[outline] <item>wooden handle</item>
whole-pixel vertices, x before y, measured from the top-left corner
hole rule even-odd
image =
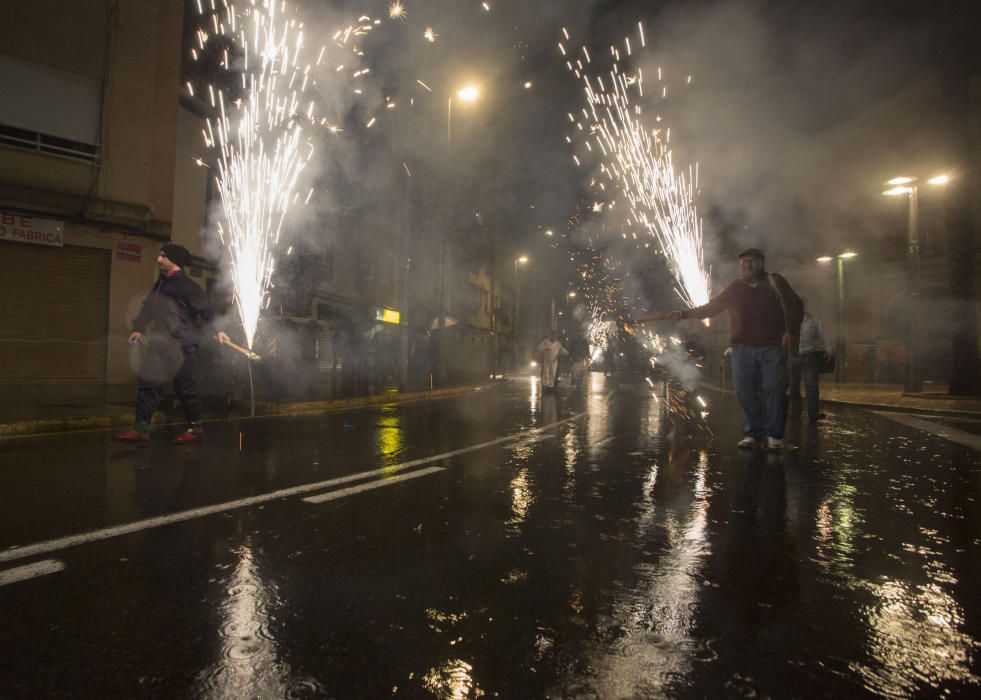
[[[229,340],[224,342],[223,344],[244,355],[248,358],[255,361],[261,361],[261,357],[252,351],[237,344]]]

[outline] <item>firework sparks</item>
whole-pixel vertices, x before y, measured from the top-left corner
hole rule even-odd
[[[389,17],[392,19],[399,19],[404,21],[406,14],[406,8],[401,2],[397,1],[389,4]]]
[[[208,85],[208,96],[218,115],[206,121],[205,145],[216,153],[217,186],[224,210],[224,220],[218,223],[219,238],[229,254],[234,297],[248,345],[251,349],[261,311],[268,305],[270,281],[275,268],[275,250],[288,210],[298,200],[297,181],[313,153],[313,144],[305,137],[302,122],[314,120],[315,105],[304,96],[312,66],[304,62],[303,24],[291,15],[284,0],[253,0],[240,9],[230,2],[201,19],[211,21],[216,36],[222,36],[226,47],[221,65],[226,73],[234,72],[228,56],[230,50],[236,57],[234,73],[241,75],[241,82],[234,94],[228,89]],[[202,46],[207,39],[199,29]]]
[[[611,46],[612,67],[607,74],[589,75],[579,61],[571,70],[583,80],[585,101],[580,120],[568,115],[578,129],[573,136],[586,150],[572,156],[578,166],[588,157],[600,158],[600,173],[624,194],[626,201],[626,222],[629,227],[638,228],[652,236],[665,256],[676,282],[675,291],[689,308],[706,303],[710,295],[710,274],[703,261],[702,224],[695,203],[695,196],[698,189],[698,165],[686,173],[676,171],[670,147],[670,130],[651,127],[643,108],[643,73],[625,70],[620,64],[620,51]],[[588,66],[592,61],[587,47],[581,47]],[[647,44],[639,24],[641,49]],[[603,203],[597,202],[593,211],[603,211]],[[663,100],[667,94],[665,86],[659,93]],[[627,53],[635,53],[626,40]],[[597,188],[606,191],[601,181]],[[612,210],[612,201],[604,208]],[[654,123],[661,119],[655,114]]]
[[[423,35],[426,40],[431,43],[434,43],[438,37],[438,35],[432,27],[427,27]]]

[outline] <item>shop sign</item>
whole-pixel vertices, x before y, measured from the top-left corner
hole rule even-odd
[[[64,246],[64,226],[62,221],[45,219],[27,215],[0,211],[0,240],[28,243],[40,245],[60,247]]]
[[[140,263],[142,245],[140,244],[125,242],[117,242],[116,247],[116,259]]]
[[[397,325],[400,323],[400,312],[396,310],[387,308],[376,308],[376,320]]]

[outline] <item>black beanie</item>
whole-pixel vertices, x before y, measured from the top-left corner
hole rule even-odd
[[[191,265],[192,259],[190,252],[184,247],[178,244],[168,243],[161,247],[161,253],[167,257],[172,262],[183,269]]]

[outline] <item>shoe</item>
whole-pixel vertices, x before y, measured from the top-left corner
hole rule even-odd
[[[778,438],[768,437],[766,446],[768,450],[779,450],[783,448],[783,443],[782,439]]]
[[[809,417],[809,421],[812,423],[818,422],[818,421],[826,418],[826,414],[822,412]]]
[[[757,441],[755,438],[747,436],[745,437],[737,443],[737,447],[741,449],[753,449],[757,446]]]
[[[200,440],[203,436],[203,430],[191,428],[193,429],[188,429],[176,436],[173,441],[176,444],[184,444]]]
[[[150,439],[150,433],[131,430],[121,434],[114,435],[113,439],[120,442],[130,443],[145,444],[149,443]]]

